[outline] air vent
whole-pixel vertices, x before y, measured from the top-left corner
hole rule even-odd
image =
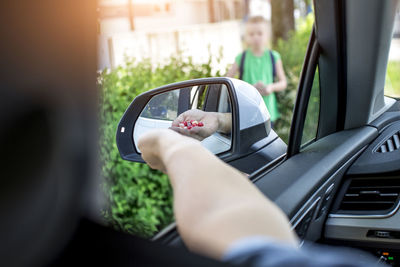
[[[396,132],[394,135],[389,138],[376,149],[376,152],[381,153],[385,153],[394,151],[400,149],[400,132]]]
[[[339,213],[343,213],[356,212],[356,214],[370,214],[377,211],[379,215],[383,212],[390,212],[396,205],[399,200],[400,190],[400,179],[387,179],[389,178],[358,179],[360,178],[351,180],[351,181],[343,197],[339,207]]]

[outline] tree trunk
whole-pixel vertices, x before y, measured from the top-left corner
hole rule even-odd
[[[209,16],[209,22],[212,23],[216,22],[215,15],[215,13],[214,0],[208,0],[208,4]]]
[[[133,10],[133,0],[129,0],[129,4],[128,2],[129,8],[129,18],[131,31],[134,31],[135,29],[134,17]]]
[[[271,0],[271,10],[272,38],[273,44],[276,44],[277,40],[282,39],[286,40],[289,36],[289,32],[295,29],[294,14],[294,0]]]
[[[245,22],[249,17],[250,11],[250,0],[244,0],[244,16],[243,18]]]

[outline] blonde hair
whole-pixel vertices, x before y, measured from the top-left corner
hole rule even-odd
[[[267,23],[267,20],[262,16],[253,16],[249,18],[246,22],[246,24],[250,24],[263,23]]]

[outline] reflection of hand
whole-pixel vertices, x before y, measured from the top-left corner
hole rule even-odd
[[[166,173],[167,169],[166,162],[165,162],[173,152],[178,150],[183,147],[185,148],[190,147],[196,147],[201,144],[197,141],[180,135],[175,132],[168,129],[155,129],[141,136],[138,141],[138,147],[142,153],[142,157],[147,163],[151,168],[160,170]]]
[[[194,110],[189,110],[181,114],[173,121],[171,129],[175,131],[184,135],[192,137],[200,141],[208,137],[220,129],[219,113],[215,112],[206,112],[196,109],[192,109]],[[190,129],[179,128],[179,123],[183,123],[185,121],[189,121],[191,120],[195,120],[204,124],[204,126],[200,127],[194,127]]]

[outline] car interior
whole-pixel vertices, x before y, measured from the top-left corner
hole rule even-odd
[[[286,155],[279,157],[262,168],[253,172],[250,177],[257,187],[286,213],[300,239],[304,242],[314,242],[337,246],[354,247],[372,253],[379,261],[388,263],[395,267],[400,265],[400,100],[383,96],[384,79],[393,27],[393,22],[398,1],[359,1],[314,1],[316,20],[315,30],[311,37],[304,65],[292,123],[291,136]],[[320,90],[319,123],[315,139],[303,145],[301,140],[310,92],[314,79],[318,79]],[[184,246],[173,224],[152,239],[173,246]],[[319,77],[313,77],[317,67]]]

